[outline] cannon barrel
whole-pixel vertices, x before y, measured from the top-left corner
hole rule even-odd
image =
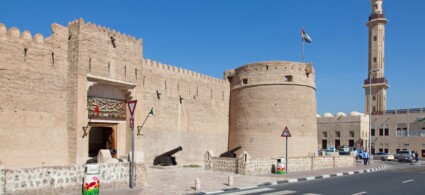
[[[174,149],[169,151],[157,156],[157,157],[161,157],[170,156],[180,151],[182,151],[182,147],[180,146]]]
[[[174,156],[171,156],[174,154],[180,151],[182,151],[182,147],[180,146],[174,149],[164,153],[155,157],[153,164],[156,165],[168,166],[171,165],[177,165],[177,163]]]
[[[242,146],[238,146],[221,154],[220,157],[230,157],[235,158],[236,156],[236,154],[234,152],[242,148],[240,147]]]

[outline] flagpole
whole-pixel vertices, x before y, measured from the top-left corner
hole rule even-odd
[[[302,39],[302,61],[304,64],[304,39]]]

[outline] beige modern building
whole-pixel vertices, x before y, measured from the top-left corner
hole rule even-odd
[[[347,115],[343,112],[339,112],[335,115],[328,113],[323,114],[323,116],[317,115],[318,141],[319,145],[319,149],[324,149],[332,147],[337,148],[342,147],[359,148],[363,149],[368,140],[369,136],[369,116],[362,113],[357,112],[353,111]]]
[[[372,153],[377,152],[388,152],[394,154],[398,151],[403,150],[416,150],[421,157],[425,157],[425,108],[415,108],[412,109],[387,110],[381,113],[372,115],[371,132]]]
[[[425,108],[402,109],[394,110],[387,110],[386,105],[386,91],[388,88],[388,80],[384,77],[385,26],[388,22],[384,15],[382,4],[384,0],[371,0],[372,11],[367,24],[369,30],[368,65],[368,78],[364,81],[365,97],[365,113],[368,115],[363,115],[358,119],[350,120],[350,123],[361,128],[352,129],[349,131],[354,131],[354,135],[361,133],[360,137],[353,136],[362,140],[362,149],[369,149],[368,129],[370,129],[370,134],[371,150],[372,154],[376,152],[388,152],[394,154],[398,151],[403,150],[417,150],[421,157],[425,157]],[[336,117],[330,114],[326,114],[318,118],[318,141],[322,143],[322,147],[327,146],[337,146],[341,142],[336,135],[340,128],[350,129],[348,123],[341,123],[340,120],[347,118],[341,115]]]

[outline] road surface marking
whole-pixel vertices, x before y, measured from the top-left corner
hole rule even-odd
[[[414,181],[413,179],[409,179],[411,180],[407,180],[402,182],[403,184],[406,183]]]
[[[263,194],[262,192],[262,195],[284,195],[296,193],[296,191],[285,190],[283,191],[268,193]]]
[[[290,183],[298,182],[298,179],[289,179],[287,180],[289,184]]]
[[[269,188],[258,188],[260,189],[256,189],[244,191],[232,193],[230,194],[235,195],[240,195],[247,194],[256,193],[268,191],[273,190],[275,189]]]
[[[243,190],[249,189],[256,188],[259,186],[251,186],[247,187],[242,187],[238,189]]]
[[[315,180],[315,177],[307,177],[306,180]]]
[[[368,192],[363,192],[365,191],[361,192],[353,194],[353,195],[357,195],[366,194]]]
[[[305,194],[302,195],[320,195],[322,194],[309,193]]]

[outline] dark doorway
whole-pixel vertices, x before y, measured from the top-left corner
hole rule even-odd
[[[340,140],[335,140],[335,146],[336,148],[340,147]]]
[[[422,152],[422,156],[420,157],[425,157],[425,150],[423,148]]]
[[[89,157],[94,157],[98,155],[100,149],[109,149],[110,151],[113,156],[116,152],[115,140],[114,131],[112,127],[91,127],[89,134],[89,149],[88,154],[89,152]]]
[[[349,147],[354,147],[354,140],[349,140]]]
[[[327,140],[322,140],[322,149],[326,149],[327,147]]]

